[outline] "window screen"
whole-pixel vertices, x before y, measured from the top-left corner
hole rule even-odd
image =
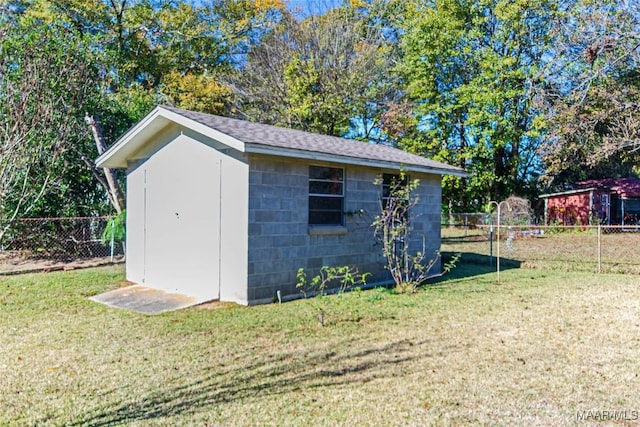
[[[343,225],[344,191],[344,169],[340,168],[317,166],[310,166],[309,171],[309,225]]]

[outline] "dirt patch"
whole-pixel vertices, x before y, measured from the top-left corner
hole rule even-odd
[[[197,309],[206,310],[215,310],[225,308],[236,307],[238,304],[231,302],[225,302],[217,300],[213,300],[215,301],[211,301],[200,304],[196,306]]]
[[[110,257],[99,257],[76,259],[66,259],[62,260],[38,258],[33,256],[27,252],[21,251],[4,251],[0,253],[0,275],[7,275],[28,273],[35,272],[46,272],[79,269],[124,262],[124,256]]]

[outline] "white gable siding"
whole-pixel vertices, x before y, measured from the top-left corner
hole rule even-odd
[[[136,283],[144,283],[144,257],[145,235],[145,168],[131,167],[127,172],[126,189],[127,198],[126,205],[127,209],[126,218],[126,276],[127,280]]]
[[[220,298],[241,303],[247,303],[246,280],[248,174],[246,162],[223,153],[212,146],[175,129],[171,137],[164,135],[162,143],[147,153],[148,157],[139,160],[129,168],[127,177],[128,213],[128,241],[127,280],[153,287],[194,296],[203,301]]]
[[[249,196],[249,167],[243,156],[236,157],[229,154],[238,154],[232,151],[228,154],[222,152],[221,185],[221,213],[219,226],[221,242],[220,261],[220,300],[248,304],[247,280],[249,216],[248,212]]]

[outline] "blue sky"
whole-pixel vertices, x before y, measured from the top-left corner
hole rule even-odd
[[[344,2],[341,0],[283,0],[290,10],[295,11],[304,16],[312,14],[320,14],[329,9],[334,8],[338,6]]]

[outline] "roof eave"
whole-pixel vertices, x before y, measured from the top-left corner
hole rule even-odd
[[[129,130],[119,139],[110,148],[97,158],[95,162],[98,167],[117,168],[126,168],[131,155],[139,150],[148,141],[145,135],[145,130],[150,130],[154,133],[154,125],[159,128],[168,123],[172,122],[208,137],[241,152],[245,151],[245,147],[244,143],[231,136],[191,119],[174,112],[166,109],[161,106],[157,106],[141,120]]]
[[[123,135],[107,150],[96,159],[95,163],[97,167],[116,168],[123,168],[127,167],[126,158],[122,155],[124,148],[130,146],[131,141],[136,139],[136,138],[150,123],[158,117],[159,109],[161,107],[156,107],[141,120],[132,127]]]
[[[566,191],[553,193],[543,194],[538,197],[542,198],[546,198],[566,195],[570,195],[584,193],[593,191],[614,192],[607,189],[598,188],[594,187],[589,187],[591,188],[578,189],[568,190]]]
[[[387,169],[403,169],[412,172],[418,172],[430,174],[445,175],[450,175],[464,178],[469,175],[463,170],[458,168],[436,167],[423,165],[407,164],[391,161],[374,160],[360,157],[340,155],[297,149],[291,149],[279,147],[268,146],[257,143],[247,143],[244,148],[247,153],[268,155],[310,160],[334,163],[354,165]]]

